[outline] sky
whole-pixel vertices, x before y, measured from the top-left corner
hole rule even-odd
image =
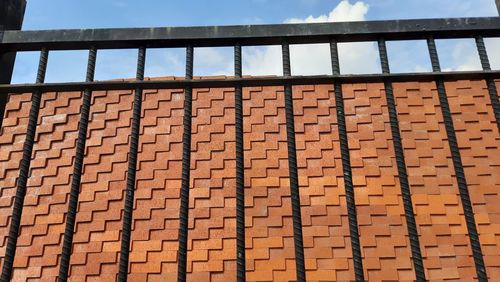
[[[498,16],[494,0],[321,0],[188,0],[181,1],[163,0],[28,0],[23,26],[23,30],[90,28],[190,26],[294,23],[427,18],[474,17]],[[431,71],[425,41],[388,42],[389,59],[392,72],[412,72]],[[46,82],[83,81],[85,75],[88,50],[73,51],[55,51],[50,53]],[[473,39],[436,40],[443,71],[480,69],[480,65]],[[379,73],[380,69],[377,48],[374,42],[339,44],[341,73]],[[328,46],[323,44],[309,45],[291,45],[292,75],[331,74]],[[97,55],[96,80],[134,77],[138,50],[100,50]],[[273,74],[282,75],[281,60],[281,50],[279,46],[264,47],[243,47],[243,73],[255,75]],[[233,71],[233,48],[195,48],[194,75],[231,75]],[[184,76],[185,50],[177,49],[148,49],[146,65],[146,76]],[[39,52],[23,52],[18,54],[14,71],[13,83],[34,83]],[[486,44],[493,69],[500,69],[500,39],[487,39]]]

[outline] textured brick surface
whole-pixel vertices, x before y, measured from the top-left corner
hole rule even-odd
[[[41,277],[50,279],[58,275],[58,256],[61,252],[63,235],[65,227],[65,214],[67,210],[67,198],[70,188],[70,176],[73,172],[74,148],[78,132],[79,109],[81,104],[81,93],[67,93],[61,94],[49,93],[43,96],[35,141],[33,159],[31,165],[31,172],[27,187],[27,194],[25,200],[20,233],[17,244],[17,252],[13,274],[14,280],[23,281],[32,278],[36,281]]]
[[[2,133],[0,137],[0,172],[1,176],[0,183],[1,187],[0,196],[0,265],[3,265],[4,258],[12,211],[12,206],[14,202],[14,197],[16,193],[16,182],[19,172],[20,160],[22,156],[23,143],[25,139],[28,121],[28,117],[31,105],[31,94],[23,94],[21,95],[11,95],[6,106],[2,129]]]
[[[107,92],[94,92],[92,102],[83,171],[82,182],[77,215],[69,275],[70,279],[81,280],[92,278],[109,279],[114,279],[117,272],[121,237],[123,200],[126,183],[126,177],[133,96],[132,91],[109,91]]]
[[[345,281],[354,279],[352,255],[348,224],[347,211],[343,181],[339,139],[338,134],[336,112],[332,86],[297,86],[293,88],[294,98],[295,123],[301,204],[304,243],[307,277],[311,281],[319,281],[336,280]]]
[[[394,83],[394,90],[413,203],[427,278],[431,280],[470,280],[476,275],[466,226],[435,84],[429,83]],[[343,84],[346,117],[365,277],[370,280],[414,280],[414,273],[383,84]],[[287,281],[296,279],[294,242],[288,165],[283,87],[250,87],[243,90],[245,177],[246,259],[247,281]],[[189,203],[187,280],[192,281],[234,281],[236,277],[236,253],[234,89],[196,89],[193,93],[193,111],[190,198]],[[293,86],[296,139],[306,272],[309,281],[350,281],[354,276],[333,86]],[[177,277],[177,259],[182,155],[183,111],[183,90],[144,90],[129,268],[129,280],[134,281],[175,281]],[[115,280],[118,267],[133,95],[132,91],[100,91],[93,94],[81,190],[69,276],[72,281]],[[43,97],[14,268],[14,280],[55,280],[59,264],[71,178],[81,99],[81,93],[47,93]],[[484,81],[459,81],[445,84],[447,91],[489,277],[493,281],[500,279],[500,189],[500,138]],[[30,103],[30,94],[10,95],[0,139],[0,265],[3,261]]]
[[[382,84],[371,84],[368,88],[366,84],[348,85],[343,86],[347,131],[349,142],[354,189],[358,218],[361,245],[366,280],[410,280],[414,278],[410,256],[410,251],[399,183],[397,176],[397,171],[385,95]]]
[[[500,137],[491,105],[490,99],[484,81],[460,81],[456,83],[446,83],[447,92],[460,150],[471,197],[481,244],[488,275],[492,281],[500,280],[500,146]]]
[[[394,93],[397,104],[398,116],[409,180],[421,247],[427,278],[433,280],[456,279],[463,278],[469,280],[476,275],[467,231],[454,170],[435,83],[400,83],[394,84]]]
[[[273,87],[261,88],[257,87],[245,89],[243,105],[244,115],[245,180],[246,259],[247,279],[251,281],[266,281],[279,280],[284,281],[296,279],[292,215],[289,182],[284,101],[283,87]]]
[[[188,270],[187,281],[231,281],[235,279],[236,267],[236,229],[235,150],[235,133],[234,89],[196,89],[193,94],[192,154],[191,159],[191,175],[190,206],[188,230]]]
[[[181,180],[180,180],[182,160],[183,104],[184,98],[182,90],[156,91],[147,89],[144,93],[138,160],[137,187],[135,195],[135,200],[130,258],[130,279],[135,281],[156,280],[164,280],[175,281],[177,276],[177,260],[180,195]]]

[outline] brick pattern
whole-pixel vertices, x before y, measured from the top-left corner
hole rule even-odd
[[[191,182],[188,231],[188,270],[187,281],[234,281],[236,277],[236,196],[235,184],[236,178],[235,165],[235,132],[234,89],[196,89],[193,94],[193,118],[192,129]]]
[[[182,155],[183,111],[183,105],[184,99],[183,90],[145,90],[143,96],[141,127],[139,143],[137,184],[133,217],[130,258],[129,277],[131,281],[161,280],[176,281],[177,277],[177,258],[179,219]]]
[[[69,279],[79,281],[98,278],[104,280],[114,280],[118,269],[122,222],[122,213],[124,202],[124,190],[126,186],[126,176],[128,157],[133,95],[132,91],[93,92],[82,179],[71,259]]]
[[[290,281],[296,279],[292,215],[289,181],[288,160],[283,87],[244,88],[243,96],[245,167],[245,190],[246,260],[247,280],[252,281]]]
[[[431,280],[469,280],[475,277],[475,270],[435,84],[430,83],[395,83],[394,88],[414,207],[427,278]],[[343,89],[365,277],[371,280],[413,280],[414,276],[383,84],[345,84]],[[250,87],[243,90],[244,104],[245,196],[247,281],[288,281],[296,279],[292,215],[289,183],[283,87]],[[196,89],[193,94],[193,114],[187,279],[191,281],[234,281],[236,276],[234,90],[229,89]],[[295,86],[293,90],[299,179],[307,277],[311,281],[348,281],[354,278],[333,87],[326,86]],[[183,90],[144,90],[130,259],[129,278],[134,281],[175,281],[177,277],[177,258],[182,155],[183,111]],[[81,190],[70,270],[71,281],[115,280],[118,267],[133,95],[132,91],[99,91],[93,95]],[[74,156],[81,99],[81,93],[47,93],[43,98],[14,270],[14,281],[41,280],[54,281],[58,270]],[[446,86],[490,280],[499,280],[499,189],[500,162],[498,143],[500,138],[484,81],[457,81]],[[10,95],[0,141],[0,265],[3,261],[19,165],[30,104],[30,94]]]
[[[347,132],[348,136],[355,197],[363,260],[363,265],[365,269],[365,278],[369,280],[412,280],[415,276],[410,258],[411,252],[407,235],[407,231],[394,151],[384,88],[382,84],[371,84],[369,88],[364,84],[347,84],[343,86]]]
[[[19,94],[17,95],[9,95],[8,103],[6,105],[1,133],[0,140],[0,183],[1,187],[0,194],[0,266],[3,266],[4,257],[7,243],[7,237],[9,232],[12,209],[16,192],[16,183],[19,173],[20,161],[22,158],[22,153],[23,145],[27,128],[29,112],[31,107],[31,94]]]
[[[469,189],[484,258],[488,276],[491,281],[500,280],[500,172],[500,138],[489,95],[484,81],[457,81],[459,82],[446,84],[448,98],[452,114],[465,173]]]
[[[343,181],[343,175],[334,96],[332,86],[297,86],[293,88],[297,155],[301,204],[304,246],[306,265],[306,273],[309,281],[326,281],[330,280],[347,281],[354,280],[352,254],[344,186]]]
[[[464,279],[469,280],[476,275],[468,233],[461,203],[453,165],[435,83],[394,83],[394,93],[397,105],[398,115],[413,204],[427,280],[451,280]]]
[[[16,257],[13,274],[14,280],[23,281],[29,280],[36,281],[43,277],[43,280],[52,280],[58,275],[58,265],[65,225],[65,215],[67,211],[67,200],[69,191],[75,151],[75,144],[78,133],[79,110],[81,103],[81,93],[71,93],[60,94],[48,93],[43,96],[35,141],[33,159],[31,163],[31,170],[27,188],[27,193],[25,198],[20,233],[17,244]]]

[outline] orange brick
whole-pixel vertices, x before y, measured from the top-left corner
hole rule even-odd
[[[456,259],[464,262],[464,264],[455,264],[452,269],[443,268],[443,263],[454,249],[464,244],[455,236],[467,233],[463,216],[463,209],[461,205],[456,180],[451,176],[455,175],[453,165],[449,160],[451,155],[444,126],[435,85],[431,83],[422,83],[418,86],[402,83],[394,84],[394,92],[396,99],[400,123],[407,125],[401,128],[402,139],[411,143],[411,147],[404,144],[404,152],[407,162],[416,220],[420,237],[421,248],[428,279],[456,279],[455,274],[474,266],[471,260],[471,250],[468,242],[465,243],[466,250],[464,254],[453,253]],[[457,223],[451,223],[450,220],[455,217],[463,219]],[[457,209],[450,209],[453,205]]]
[[[431,82],[393,83],[412,197],[427,278],[431,280],[475,279],[476,273],[435,84]],[[411,260],[385,95],[382,83],[344,84],[345,108],[365,277],[371,280],[413,280],[415,276]],[[246,262],[247,281],[296,281],[294,238],[291,206],[283,87],[249,87],[244,89],[244,110]],[[333,85],[293,86],[297,157],[307,277],[309,281],[353,280],[354,276]],[[212,89],[195,89],[193,97],[192,143],[188,233],[188,281],[231,281],[235,280],[236,262],[234,88]],[[183,90],[144,90],[130,255],[129,280],[174,281],[177,275],[179,216],[182,157],[183,109]],[[95,91],[93,95],[81,191],[70,268],[71,280],[115,280],[118,267],[122,222],[123,201],[128,157],[133,91]],[[15,280],[54,280],[57,275],[80,111],[81,93],[52,93],[44,93],[40,115],[14,268]],[[500,276],[499,208],[500,164],[498,142],[500,137],[484,81],[461,81],[446,83],[446,88],[489,277],[493,281]],[[0,257],[4,256],[19,163],[15,161],[21,158],[31,94],[13,94],[7,103],[0,142]]]
[[[360,240],[364,263],[373,267],[380,263],[380,268],[372,268],[367,271],[365,278],[369,280],[396,280],[407,271],[407,266],[411,264],[410,259],[411,253],[410,248],[406,240],[398,240],[398,234],[407,234],[400,187],[397,181],[397,170],[390,126],[388,126],[389,118],[383,86],[379,84],[371,84],[366,89],[357,85],[343,85],[344,102],[346,107],[346,118],[351,156],[352,172],[355,188],[357,212],[362,219],[359,223]],[[397,256],[395,250],[396,246],[401,250]],[[411,268],[409,274],[413,274]]]

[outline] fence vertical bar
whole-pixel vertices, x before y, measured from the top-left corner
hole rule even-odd
[[[442,113],[451,153],[457,181],[460,196],[462,204],[472,250],[478,278],[479,281],[487,281],[487,276],[480,243],[475,221],[474,214],[464,170],[458,144],[451,113],[445,87],[444,80],[439,77],[436,81],[437,89]],[[441,72],[438,54],[434,38],[431,36],[427,38],[427,43],[432,66],[433,72]]]
[[[136,181],[137,160],[139,136],[141,111],[142,105],[142,88],[138,87],[135,90],[132,119],[132,125],[130,139],[130,148],[128,162],[127,180],[126,193],[124,207],[123,223],[121,241],[121,246],[119,266],[118,281],[127,281],[131,231],[132,220],[133,212],[134,196]],[[141,47],[138,51],[138,58],[136,79],[140,81],[144,80],[145,59],[146,53],[146,47]]]
[[[182,282],[186,281],[187,247],[188,229],[189,196],[190,182],[190,165],[191,153],[192,109],[192,87],[188,85],[185,89],[184,112],[183,125],[184,123],[183,142],[182,171],[180,203],[179,241],[178,254],[178,281]],[[186,79],[191,80],[193,77],[193,72],[194,50],[193,46],[188,46],[186,49]]]
[[[16,249],[24,203],[26,192],[32,153],[40,107],[42,93],[39,91],[32,92],[31,107],[29,115],[29,119],[26,136],[23,147],[23,154],[20,166],[19,178],[17,180],[17,186],[9,232],[2,273],[0,277],[0,281],[9,281],[11,278],[13,265]],[[37,74],[36,83],[44,83],[49,51],[45,47],[40,54],[39,64]]]
[[[342,83],[338,80],[333,80],[334,88],[337,120],[339,131],[339,137],[341,149],[341,154],[343,170],[343,175],[345,188],[349,225],[351,243],[354,266],[355,277],[356,281],[365,281],[364,276],[362,258],[359,236],[356,207],[354,193],[351,164],[346,125],[342,89]],[[330,49],[333,75],[340,75],[340,68],[338,50],[338,45],[336,40],[332,39],[330,42]]]
[[[490,99],[498,130],[500,134],[500,101],[498,95],[497,88],[494,79],[490,78],[485,79]],[[490,71],[491,69],[487,52],[483,37],[481,36],[476,36],[475,40],[477,49],[480,59],[481,64],[484,71]]]
[[[68,277],[69,266],[75,225],[77,208],[80,190],[81,180],[81,176],[83,168],[83,164],[84,154],[87,136],[86,136],[88,126],[92,92],[88,89],[86,89],[83,94],[83,99],[81,108],[78,137],[76,146],[75,161],[71,185],[70,197],[68,207],[68,212],[66,216],[66,223],[59,272],[58,281],[67,281]],[[95,67],[97,52],[96,48],[92,47],[89,52],[87,68],[86,81],[90,82],[94,80]]]
[[[403,148],[400,132],[396,102],[394,97],[392,81],[386,78],[384,85],[389,116],[391,126],[391,130],[396,160],[401,191],[405,213],[405,216],[410,243],[412,254],[412,259],[417,281],[426,281],[418,234],[414,211],[412,201],[411,194]],[[378,42],[382,73],[389,74],[390,72],[386,43],[384,39],[379,39]]]
[[[290,187],[292,206],[293,227],[294,233],[294,241],[296,261],[296,267],[297,281],[306,281],[302,228],[301,212],[299,188],[296,151],[295,134],[292,88],[291,84],[284,84],[284,94],[286,117],[287,139],[289,170]],[[290,60],[289,43],[283,42],[282,47],[283,73],[285,77],[291,76]]]
[[[236,147],[235,151],[236,155],[236,202],[237,236],[237,281],[242,282],[246,281],[245,268],[246,263],[245,252],[245,240],[244,191],[244,170],[243,123],[243,108],[242,85],[236,85],[235,90],[235,135]],[[235,78],[242,78],[242,62],[241,45],[237,43],[234,48],[234,56]]]

